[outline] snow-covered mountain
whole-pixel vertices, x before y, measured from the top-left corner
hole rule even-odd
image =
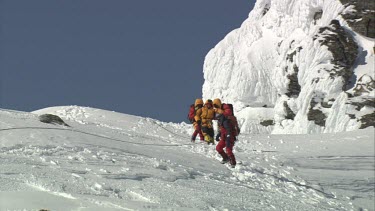
[[[324,133],[346,131],[350,131],[375,125],[375,70],[374,66],[375,10],[375,1],[369,0],[258,0],[247,18],[239,28],[230,33],[207,54],[204,65],[204,71],[203,98],[220,98],[225,102],[233,103],[242,124],[242,131],[254,133]]]
[[[31,113],[0,109],[0,211],[17,210],[37,211],[44,209],[56,211],[79,210],[226,210],[296,210],[300,211],[323,210],[374,210],[374,130],[368,129],[332,134],[290,135],[241,135],[235,146],[235,154],[240,163],[233,169],[221,164],[215,146],[199,143],[190,143],[192,126],[184,123],[178,124],[160,122],[156,120],[85,107],[69,106],[48,108]],[[59,115],[68,126],[43,123],[43,114]]]

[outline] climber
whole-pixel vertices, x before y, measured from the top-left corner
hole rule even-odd
[[[201,120],[202,125],[202,131],[204,136],[204,140],[209,144],[214,144],[214,132],[213,125],[212,121],[214,117],[214,111],[213,107],[212,100],[208,99],[205,103],[202,109],[197,111],[196,116],[196,121],[197,119]]]
[[[215,113],[215,117],[218,121],[220,133],[220,140],[216,147],[217,152],[222,156],[222,160],[221,163],[224,164],[228,162],[230,162],[231,167],[234,168],[236,165],[236,161],[235,157],[233,153],[233,149],[236,135],[238,135],[235,129],[230,117],[233,116],[233,112],[228,104],[223,104],[222,107],[222,113],[219,112]],[[226,152],[224,152],[224,148],[226,148]]]
[[[237,137],[240,133],[240,128],[238,124],[237,118],[234,115],[233,105],[231,104],[222,104],[220,99],[216,98],[215,100],[214,98],[213,104],[215,112],[215,116],[214,120],[218,120],[216,117],[216,115],[221,114],[223,114],[224,110],[223,109],[223,105],[229,106],[226,108],[229,108],[231,111],[232,115],[226,117],[230,120],[232,130],[234,130],[235,137],[234,138],[236,142],[237,138]],[[216,140],[218,143],[221,136],[220,130],[218,130],[218,132],[216,136]],[[219,121],[218,122],[218,127],[216,128],[220,128]]]
[[[222,105],[221,100],[217,98],[213,100],[213,104],[215,115],[215,120],[219,120],[216,117],[217,116],[219,116],[219,114],[223,114]],[[221,137],[220,128],[219,121],[216,123],[218,123],[217,125],[218,131],[215,139],[218,143],[220,140],[220,135]]]
[[[199,133],[200,140],[203,141],[204,141],[204,137],[201,128],[201,119],[199,118],[195,118],[197,115],[197,113],[201,113],[201,110],[203,106],[203,100],[201,99],[196,99],[194,104],[191,106],[189,111],[188,118],[193,124],[194,129],[194,133],[193,133],[191,138],[191,142],[195,142],[196,137]]]

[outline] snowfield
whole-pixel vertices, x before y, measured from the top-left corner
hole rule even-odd
[[[161,122],[156,120],[85,107],[69,106],[48,108],[30,113],[0,109],[0,210],[154,210],[310,210],[374,210],[374,181],[374,128],[338,133],[302,135],[265,135],[241,134],[235,148],[235,154],[240,164],[233,169],[219,163],[220,159],[214,147],[201,143],[190,143],[191,125],[183,123],[178,124]],[[59,115],[70,127],[43,123],[38,120],[38,115],[48,113]]]

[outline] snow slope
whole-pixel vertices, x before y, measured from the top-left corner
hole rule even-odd
[[[242,130],[252,131],[254,133],[282,133],[286,134],[325,133],[357,130],[361,125],[361,119],[364,115],[374,113],[375,91],[374,40],[359,34],[352,30],[342,15],[346,13],[356,11],[353,6],[342,4],[340,0],[258,0],[248,18],[242,23],[241,27],[232,31],[206,55],[204,66],[203,98],[208,99],[220,98],[224,102],[233,103],[240,120],[247,123],[242,126]],[[272,118],[268,115],[255,117],[249,110],[264,107],[272,108]],[[357,87],[371,87],[355,99],[349,99]],[[358,102],[373,101],[372,106],[367,105],[358,112],[352,102]],[[260,125],[263,120],[274,120],[274,125],[269,127]],[[333,24],[335,19],[337,24]]]
[[[189,138],[192,131],[191,125],[166,123],[155,120],[85,107],[70,106],[48,108],[30,113],[0,109],[0,210],[37,210],[41,209],[58,210],[307,210],[374,210],[374,129],[370,128],[347,133],[304,135],[257,135],[241,134],[235,148],[235,154],[241,163],[233,169],[219,163],[219,159],[214,147],[199,143],[190,143]],[[50,113],[59,115],[70,127],[48,124],[39,122],[38,114]]]

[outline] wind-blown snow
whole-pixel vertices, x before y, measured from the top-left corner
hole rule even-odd
[[[374,77],[375,73],[374,62],[374,40],[360,35],[351,30],[340,14],[351,8],[347,8],[338,0],[258,0],[249,16],[238,29],[232,31],[207,54],[204,65],[204,71],[203,98],[208,99],[221,98],[223,102],[233,103],[241,121],[246,122],[242,129],[256,133],[322,133],[348,131],[357,129],[361,126],[360,122],[352,119],[347,114],[353,110],[353,106],[345,105],[348,99],[343,96],[343,79],[339,77],[331,77],[330,73],[323,70],[331,70],[334,66],[331,62],[333,56],[326,46],[322,46],[319,42],[322,37],[316,37],[321,27],[329,26],[333,19],[337,19],[345,29],[353,34],[355,41],[360,47],[356,66],[354,72],[358,85],[360,77]],[[335,99],[332,109],[323,109],[323,113],[328,117],[324,128],[307,119],[311,100],[316,97],[327,99]],[[294,74],[298,70],[298,83],[302,87],[298,97],[286,97],[289,82],[288,75]],[[250,116],[248,112],[249,107],[258,108],[263,106],[274,109],[274,117],[264,116],[253,122],[254,117]],[[285,118],[285,101],[296,115],[293,120]],[[272,128],[265,128],[258,123],[266,118],[276,121]],[[320,19],[314,20],[314,15],[321,10],[323,15]],[[375,95],[374,90],[368,95],[373,99]],[[367,114],[373,112],[369,110]]]
[[[374,130],[369,128],[348,133],[306,135],[241,135],[235,147],[235,153],[240,163],[233,169],[219,163],[220,158],[215,151],[215,147],[200,143],[190,143],[191,125],[185,124],[164,123],[156,120],[85,107],[70,106],[49,108],[29,113],[0,109],[0,210],[38,210],[42,209],[55,210],[307,210],[374,210]],[[47,124],[38,121],[38,114],[45,113],[58,114],[70,127]]]

